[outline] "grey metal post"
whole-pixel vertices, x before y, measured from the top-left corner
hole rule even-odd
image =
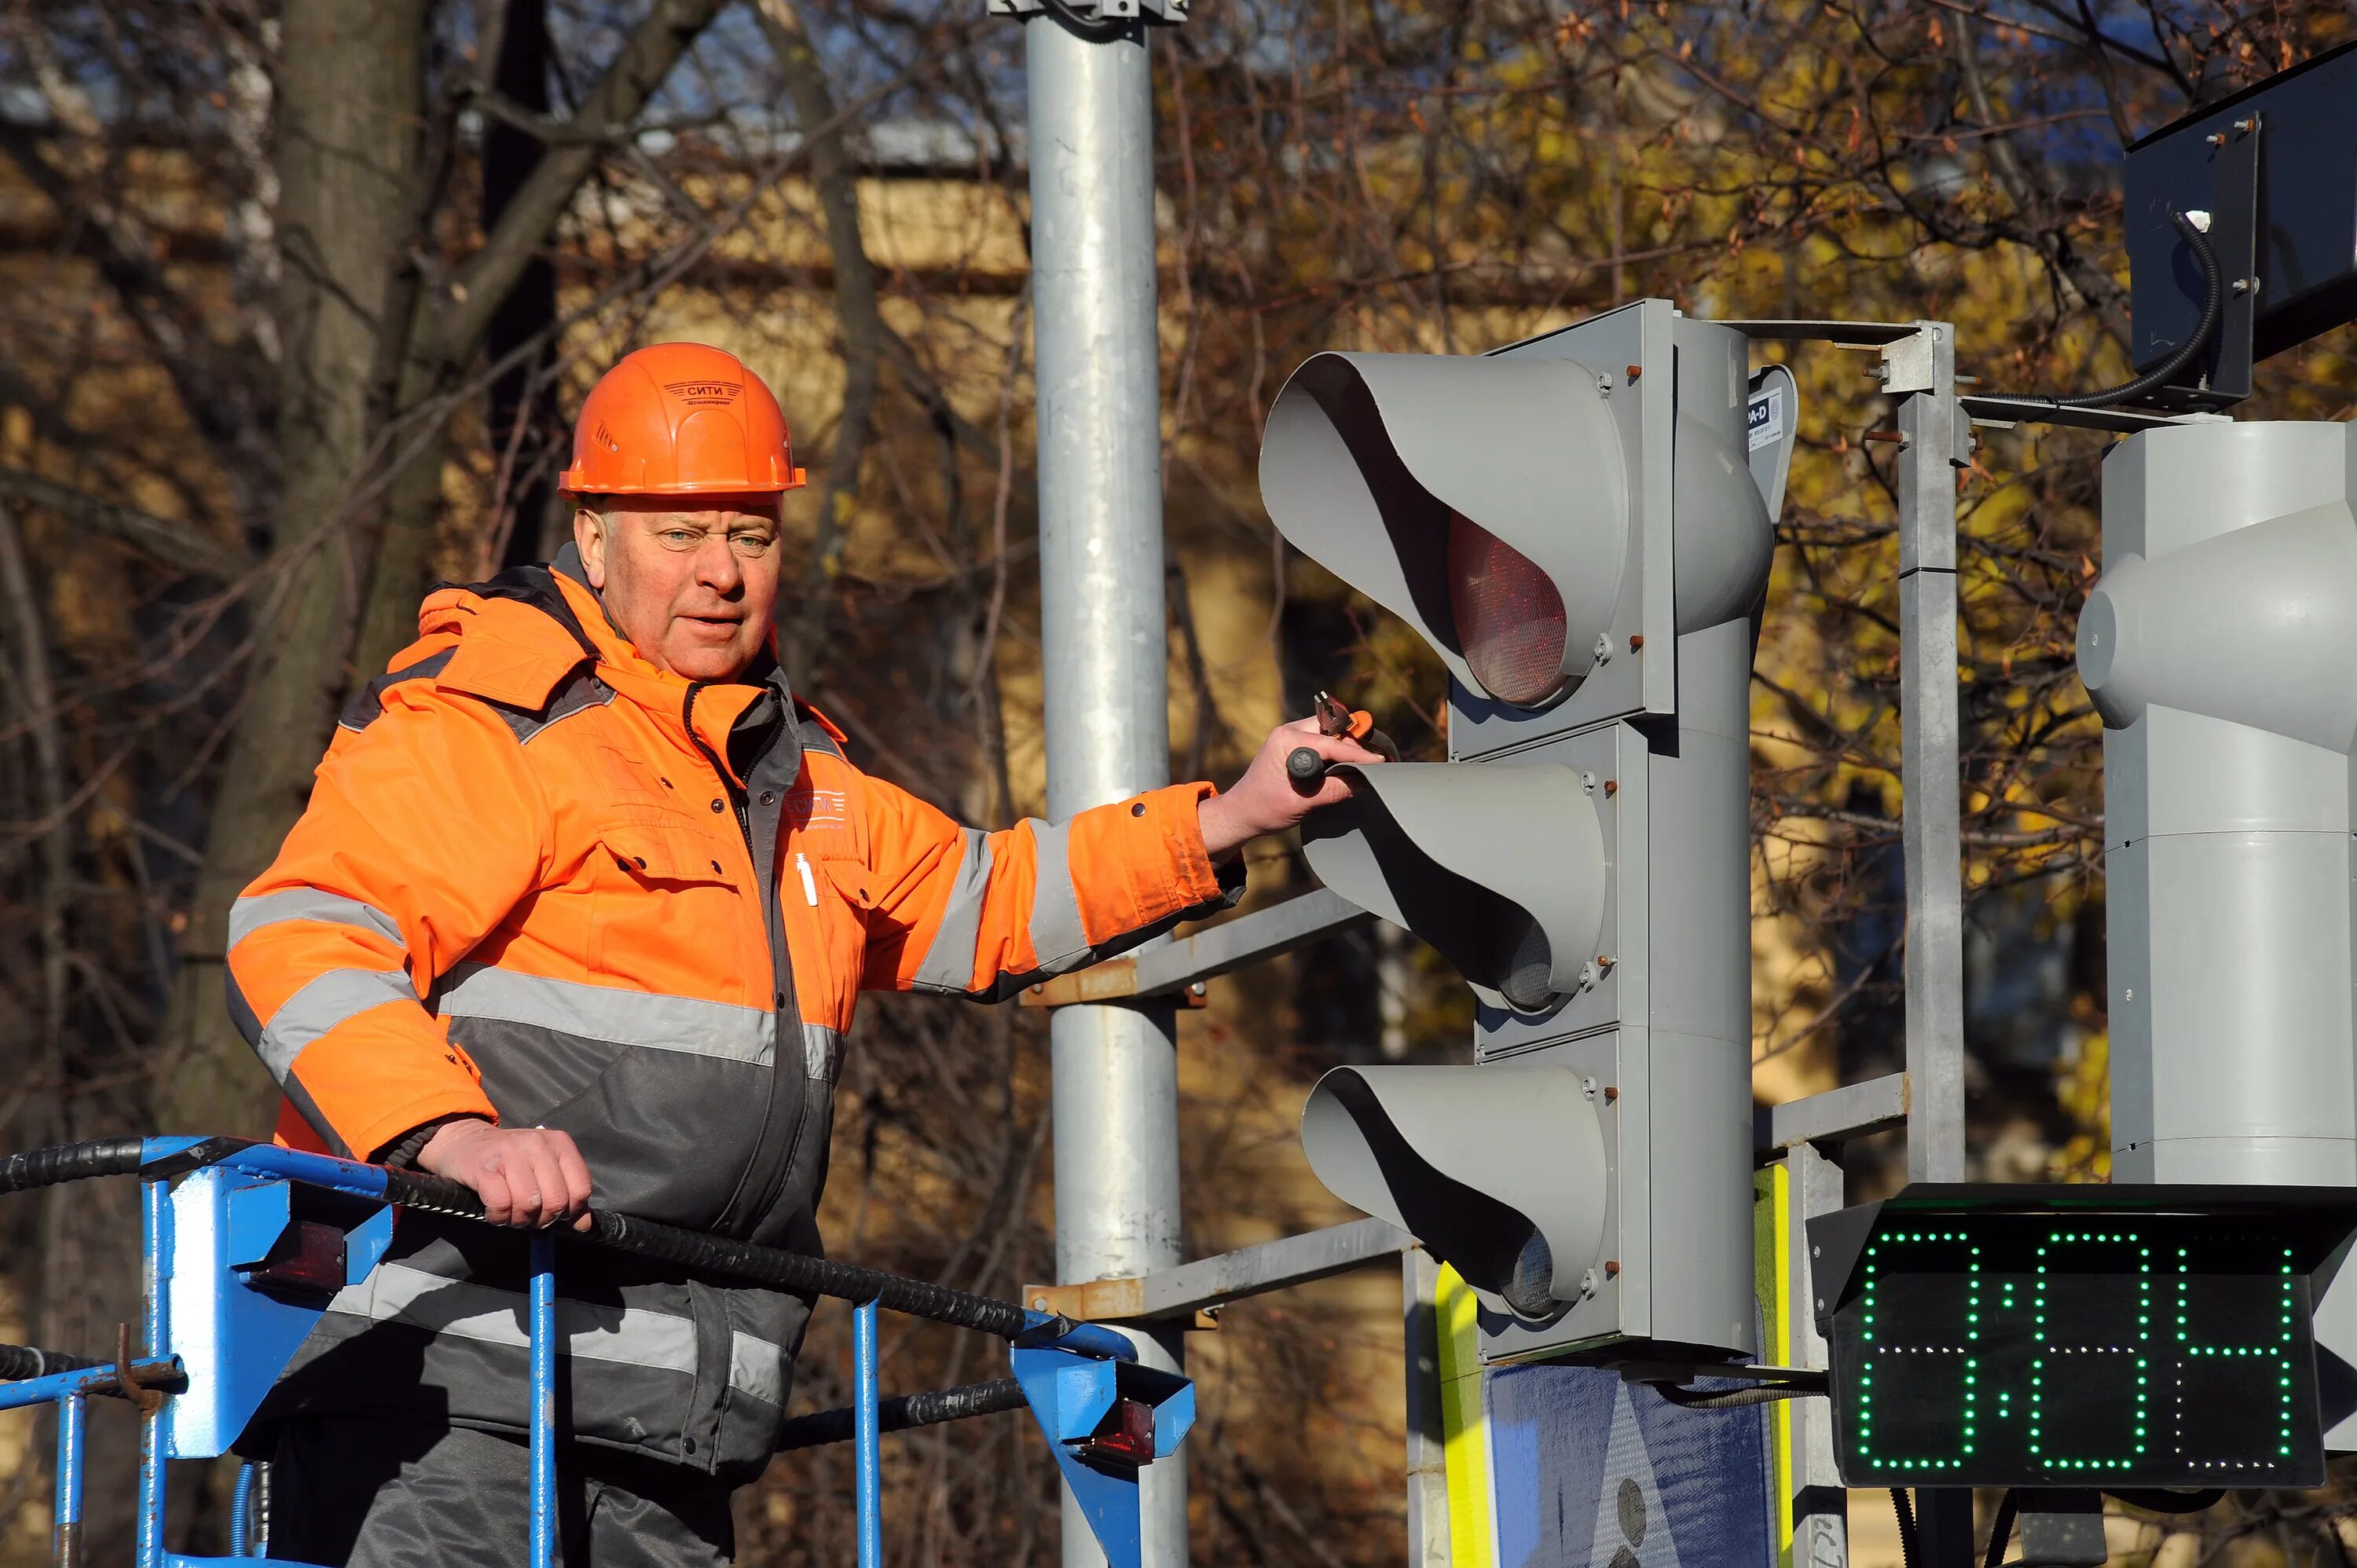
[[[1902,709],[1902,826],[1907,929],[1904,970],[1905,1057],[1910,1087],[1908,1144],[1909,1179],[1954,1182],[1965,1179],[1963,1014],[1960,726],[1957,682],[1956,468],[1969,455],[1969,425],[1955,398],[1954,331],[1948,323],[1922,322],[1914,335],[1886,349],[1886,391],[1900,394],[1899,480]],[[1918,1488],[1916,1499],[1919,1544],[1926,1568],[1967,1568],[1972,1552],[1973,1494],[1964,1488]]]
[[[1437,1308],[1439,1263],[1418,1246],[1403,1252],[1404,1317],[1406,1379],[1405,1433],[1408,1568],[1448,1568],[1451,1560],[1444,1417],[1438,1357],[1441,1326]]]
[[[1026,19],[1049,814],[1057,819],[1168,781],[1157,300],[1149,66],[1141,25],[1114,41],[1083,40],[1053,16],[1038,13]],[[1179,1262],[1179,1187],[1175,1025],[1171,1004],[1060,1007],[1051,1022],[1058,1272],[1064,1283],[1149,1273]],[[1187,1559],[1184,1468],[1176,1458],[1150,1466],[1142,1478],[1146,1568],[1182,1568]],[[1066,1568],[1089,1568],[1104,1561],[1067,1494],[1061,1552]],[[1144,1358],[1175,1369],[1180,1360],[1178,1329],[1139,1346]]]
[[[1805,1240],[1808,1219],[1842,1209],[1846,1203],[1843,1172],[1813,1144],[1803,1143],[1789,1149],[1783,1158],[1785,1211],[1781,1219],[1791,1240],[1787,1254],[1788,1273],[1782,1284],[1789,1308],[1783,1343],[1763,1348],[1763,1359],[1817,1370],[1829,1367],[1829,1348],[1816,1328],[1813,1309],[1816,1303],[1812,1251]],[[1790,1498],[1794,1531],[1792,1554],[1793,1568],[1847,1568],[1846,1491],[1841,1484],[1834,1444],[1829,1405],[1824,1402],[1802,1398],[1779,1407],[1790,1438]]]
[[[1955,470],[1969,456],[1969,426],[1955,399],[1954,330],[1947,322],[1922,322],[1913,335],[1885,349],[1885,391],[1900,398],[1898,495],[1900,554],[1903,849],[1907,928],[1904,970],[1905,1059],[1910,1080],[1908,1165],[1910,1180],[1962,1181],[1965,1174],[1963,1018],[1960,746],[1957,683]]]

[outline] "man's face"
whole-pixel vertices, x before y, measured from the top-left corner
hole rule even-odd
[[[610,618],[650,662],[691,681],[730,680],[748,666],[769,634],[780,585],[779,497],[757,495],[692,497],[706,505],[693,510],[679,510],[684,498],[645,496],[604,498],[602,513],[584,508],[576,512],[575,535],[590,584],[601,592]]]

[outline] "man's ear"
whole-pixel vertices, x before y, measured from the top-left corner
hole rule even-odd
[[[593,589],[602,592],[606,585],[606,523],[601,514],[585,506],[576,508],[573,526],[575,542],[580,554],[587,581]]]

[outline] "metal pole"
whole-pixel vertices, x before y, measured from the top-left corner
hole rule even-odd
[[[1408,1568],[1448,1568],[1452,1560],[1447,1487],[1446,1443],[1439,1362],[1441,1326],[1438,1312],[1439,1263],[1419,1247],[1403,1252],[1406,1378],[1406,1457]]]
[[[554,1283],[556,1240],[552,1231],[534,1232],[530,1242],[530,1396],[532,1403],[529,1434],[530,1497],[529,1501],[528,1555],[532,1568],[550,1568],[556,1561],[555,1396],[556,1330]]]
[[[170,1356],[168,1301],[175,1230],[169,1184],[160,1179],[142,1181],[144,1273],[143,1336],[147,1358]],[[165,1551],[166,1462],[159,1412],[141,1416],[140,1435],[141,1459],[138,1513],[135,1530],[135,1561],[139,1568],[163,1568]]]
[[[1049,815],[1056,820],[1168,781],[1157,295],[1148,59],[1141,24],[1107,41],[1083,39],[1050,13],[1026,19]],[[1175,1020],[1170,1004],[1062,1006],[1051,1019],[1058,1279],[1066,1283],[1151,1273],[1180,1261]],[[1146,1568],[1182,1568],[1186,1561],[1184,1468],[1174,1456],[1143,1473],[1142,1528]],[[1104,1561],[1067,1492],[1061,1548],[1065,1568],[1089,1568]],[[1175,1369],[1180,1362],[1177,1329],[1138,1337],[1141,1359]]]
[[[1899,478],[1902,693],[1903,847],[1907,925],[1905,957],[1905,1054],[1910,1087],[1908,1162],[1910,1180],[1960,1182],[1965,1176],[1963,1013],[1960,720],[1957,682],[1956,477],[1970,429],[1955,397],[1954,336],[1950,323],[1922,322],[1913,336],[1886,349],[1886,391],[1900,396]],[[1915,1506],[1922,1568],[1969,1568],[1973,1547],[1973,1493],[1967,1488],[1918,1488]]]
[[[82,1561],[81,1548],[86,1396],[71,1392],[58,1402],[53,1546],[53,1559],[56,1568],[79,1568]]]
[[[1910,1180],[1962,1181],[1965,1171],[1963,1019],[1960,747],[1957,683],[1956,472],[1970,430],[1955,398],[1954,328],[1945,322],[1923,322],[1913,336],[1885,349],[1885,390],[1900,398],[1899,480],[1902,707],[1903,851],[1906,906],[1905,1057],[1910,1086],[1908,1163]]]
[[[855,1391],[854,1404],[857,1568],[881,1568],[879,1377],[877,1336],[879,1305],[873,1300],[856,1305],[854,1315]]]

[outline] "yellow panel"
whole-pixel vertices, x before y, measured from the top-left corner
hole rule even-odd
[[[1494,1568],[1491,1485],[1481,1368],[1479,1358],[1477,1298],[1453,1268],[1444,1265],[1439,1272],[1436,1305],[1438,1328],[1438,1362],[1448,1509],[1451,1568]]]

